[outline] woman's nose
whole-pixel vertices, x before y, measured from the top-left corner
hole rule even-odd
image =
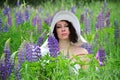
[[[62,27],[62,31],[65,31],[65,29],[66,28]]]

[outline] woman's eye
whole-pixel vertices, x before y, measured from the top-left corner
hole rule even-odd
[[[70,26],[66,26],[64,27],[68,27]]]
[[[61,26],[57,26],[56,28],[61,28]]]

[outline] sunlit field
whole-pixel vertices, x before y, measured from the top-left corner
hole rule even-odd
[[[34,7],[25,3],[21,4],[17,4],[16,7],[11,7],[5,3],[4,8],[0,8],[0,80],[119,80],[120,78],[120,9],[119,11],[120,3],[118,2],[100,2],[98,1],[84,4],[79,2],[80,3],[75,4],[74,0],[69,0],[65,2],[63,0],[53,3],[52,4],[52,0],[35,7]],[[88,43],[81,46],[87,49],[89,53],[86,57],[90,60],[87,64],[86,62],[80,60],[80,57],[74,56],[75,60],[75,62],[73,62],[69,59],[62,55],[62,53],[59,54],[53,53],[54,57],[49,55],[41,56],[40,51],[41,51],[40,47],[49,36],[48,35],[50,29],[50,25],[53,17],[55,13],[56,13],[61,10],[68,10],[72,12],[78,17],[80,24],[81,33]],[[74,65],[78,64],[82,67],[80,69],[76,69]],[[39,53],[38,57],[33,57],[33,52]],[[82,66],[84,66],[87,65],[87,69],[83,69]],[[50,44],[52,45],[56,44],[54,42]]]

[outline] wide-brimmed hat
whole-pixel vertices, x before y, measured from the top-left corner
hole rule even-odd
[[[82,43],[86,43],[87,41],[82,37],[80,28],[80,24],[78,19],[71,11],[67,11],[63,10],[65,11],[60,11],[55,14],[52,20],[51,27],[51,29],[50,34],[54,35],[53,32],[53,31],[55,27],[55,25],[58,21],[62,20],[66,20],[72,23],[72,24],[75,29],[78,36],[78,40],[76,41],[79,41],[74,44],[80,45]]]

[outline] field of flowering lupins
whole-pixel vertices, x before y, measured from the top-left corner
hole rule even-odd
[[[8,7],[10,6],[6,4],[5,3],[4,8],[0,9],[0,80],[119,80],[120,78],[120,14],[119,7],[120,7],[119,3],[106,2],[106,0],[103,2],[93,2],[89,4],[84,5],[76,5],[72,1],[70,2],[59,2],[53,5],[50,1],[47,2],[37,7],[33,7],[25,3],[21,4],[18,2],[16,7]],[[80,22],[81,28],[81,33],[88,42],[88,43],[81,46],[87,49],[89,53],[90,54],[85,57],[89,58],[89,63],[84,62],[80,60],[80,57],[74,56],[76,60],[75,62],[71,62],[71,60],[66,58],[68,57],[67,56],[63,56],[62,53],[56,53],[60,50],[57,44],[58,43],[54,37],[48,35],[50,28],[51,21],[55,13],[60,10],[69,10],[75,14],[78,18]],[[48,55],[42,56],[41,54],[41,50],[40,46],[43,44],[47,37],[48,37],[48,43],[49,51]],[[81,69],[83,68],[77,69],[75,68],[75,64],[78,64],[82,66],[87,65],[88,65],[87,69]]]

